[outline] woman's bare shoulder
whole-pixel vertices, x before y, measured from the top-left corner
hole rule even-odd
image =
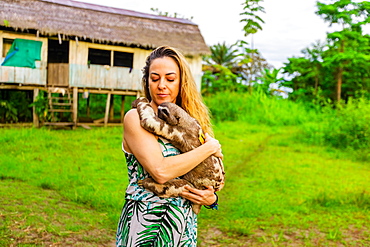
[[[137,116],[138,118],[138,113],[136,108],[132,109],[131,109],[126,113],[125,114],[125,118],[128,117]]]
[[[143,128],[142,127],[140,123],[140,119],[137,109],[131,109],[125,114],[124,121],[124,133],[126,133],[130,132],[136,135],[144,134],[148,134],[150,133]]]
[[[124,125],[126,126],[127,124],[131,125],[132,124],[136,124],[140,121],[138,111],[137,113],[137,109],[131,109],[125,114],[124,119]]]

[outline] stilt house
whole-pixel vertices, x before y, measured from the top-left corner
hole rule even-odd
[[[87,97],[92,94],[106,94],[105,117],[86,124],[95,125],[108,125],[113,118],[112,101],[114,95],[122,95],[122,105],[126,95],[139,95],[141,91],[141,70],[145,63],[145,59],[153,49],[161,45],[168,45],[178,48],[187,58],[199,88],[202,74],[201,67],[202,55],[210,53],[197,25],[188,20],[154,15],[110,7],[102,6],[69,0],[0,0],[0,90],[33,90],[33,98],[36,99],[40,90],[48,92],[49,100],[49,113],[56,114],[67,112],[72,115],[71,121],[61,122],[52,119],[43,124],[76,126],[80,125],[78,113],[78,99],[83,95]],[[37,126],[40,122],[34,109],[33,124]],[[121,106],[121,117],[125,113]]]

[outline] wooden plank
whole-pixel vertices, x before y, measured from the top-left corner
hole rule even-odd
[[[1,84],[0,87],[0,89],[8,89],[25,90],[35,90],[33,89],[38,88],[39,90],[43,90],[45,91],[48,89],[43,86],[32,86],[20,84],[21,85],[13,85]]]
[[[47,82],[49,86],[68,86],[69,84],[69,64],[65,63],[52,63],[48,64]]]
[[[51,126],[71,126],[75,124],[72,122],[44,122],[43,126],[44,125]]]
[[[103,123],[104,122],[104,118],[99,119],[93,120],[93,123]]]
[[[132,69],[121,67],[110,67],[99,65],[89,65],[91,66],[76,64],[70,64],[70,86],[76,86],[84,88],[93,88],[110,89],[133,90],[141,90],[141,78],[142,74],[141,70],[137,69]]]
[[[33,125],[33,123],[0,123],[0,127],[3,128],[7,128],[22,127],[32,127]]]
[[[56,112],[65,112],[65,113],[69,112],[73,112],[73,109],[49,109],[49,112],[53,112],[51,113]]]
[[[89,93],[96,94],[107,94],[109,93],[117,95],[128,95],[135,96],[139,93],[136,91],[118,90],[114,90],[100,89],[102,90],[96,89],[88,89]],[[79,88],[78,91],[79,93],[83,93],[86,89]]]
[[[100,123],[77,123],[77,126],[81,126],[84,125],[88,126],[103,127],[118,127],[122,126],[122,123],[106,123],[108,124]]]
[[[65,103],[53,102],[52,104],[55,106],[70,106],[73,104],[71,103]]]
[[[106,106],[104,121],[104,126],[107,126],[108,120],[109,111],[110,103],[111,93],[108,93],[107,97]]]
[[[37,68],[33,69],[32,68],[14,67],[9,67],[12,68],[13,72],[12,78],[8,78],[8,82],[12,82],[26,84],[46,85],[46,80],[44,80],[43,72],[44,73],[46,74],[46,70],[44,69]]]
[[[74,126],[77,126],[78,110],[78,89],[79,88],[75,87],[73,89],[73,104],[72,111],[73,109],[72,114],[72,120],[74,124]]]
[[[33,117],[33,126],[37,128],[39,127],[39,118],[37,114],[36,113],[36,107],[34,106],[32,107]],[[33,102],[35,102],[39,94],[39,89],[35,88],[37,89],[34,89],[33,98]]]

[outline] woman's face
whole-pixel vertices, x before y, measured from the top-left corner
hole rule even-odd
[[[179,68],[173,58],[167,57],[163,57],[161,58],[157,58],[153,60],[149,68],[149,89],[150,95],[152,99],[152,106],[156,107],[164,102],[169,102],[176,103],[176,99],[179,93],[180,89],[180,73]]]

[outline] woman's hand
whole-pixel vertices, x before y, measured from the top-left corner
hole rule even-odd
[[[222,159],[223,159],[222,148],[221,150],[221,145],[217,139],[213,138],[207,133],[205,135],[205,145],[207,142],[207,145],[212,145],[212,147],[214,151],[213,155]]]
[[[185,189],[189,190],[181,193],[181,195],[182,197],[191,201],[196,204],[204,205],[209,206],[207,205],[212,205],[216,200],[217,198],[215,194],[214,193],[215,191],[212,186],[207,186],[207,189],[203,190],[199,190],[191,187],[189,186],[185,186]]]

